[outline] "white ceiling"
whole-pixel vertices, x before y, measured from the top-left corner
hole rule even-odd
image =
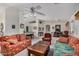
[[[30,7],[40,5],[42,8],[39,10],[37,10],[43,13],[47,15],[45,16],[41,16],[39,14],[37,18],[39,19],[50,20],[57,20],[55,19],[59,20],[57,19],[64,20],[68,20],[77,9],[79,9],[79,4],[75,3],[67,3],[69,4],[65,3],[35,3],[37,4],[31,3],[7,3],[3,4],[0,4],[0,7],[5,7],[3,8],[10,7],[15,7],[21,10],[21,9],[28,8],[29,10]]]

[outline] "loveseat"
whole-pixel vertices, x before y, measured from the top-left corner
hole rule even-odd
[[[25,36],[27,35],[21,34],[16,34],[18,35],[5,36],[1,37],[0,39],[2,44],[1,45],[1,54],[7,56],[11,56],[15,55],[26,48],[31,45],[31,39],[27,37]]]

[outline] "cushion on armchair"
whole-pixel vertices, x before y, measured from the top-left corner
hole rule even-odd
[[[64,43],[68,43],[69,39],[65,37],[60,37],[58,41]]]
[[[48,41],[46,40],[51,41],[51,34],[49,33],[45,33],[44,37],[42,38],[45,42],[45,40]]]
[[[51,34],[49,33],[45,33],[44,37],[46,38],[50,38],[51,36]]]

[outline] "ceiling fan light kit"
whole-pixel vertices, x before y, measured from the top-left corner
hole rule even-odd
[[[26,7],[25,12],[27,12],[31,13],[30,16],[36,16],[36,14],[40,15],[45,16],[45,14],[41,12],[37,11],[42,8],[41,7],[40,5],[39,5],[35,7],[32,6],[32,7],[29,8],[31,9],[27,9]]]

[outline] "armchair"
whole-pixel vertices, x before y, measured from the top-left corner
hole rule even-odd
[[[45,33],[44,38],[43,36],[42,40],[48,42],[49,46],[51,43],[51,41],[52,37],[50,33]]]
[[[62,37],[69,37],[69,32],[68,31],[64,31],[62,35],[64,36]]]

